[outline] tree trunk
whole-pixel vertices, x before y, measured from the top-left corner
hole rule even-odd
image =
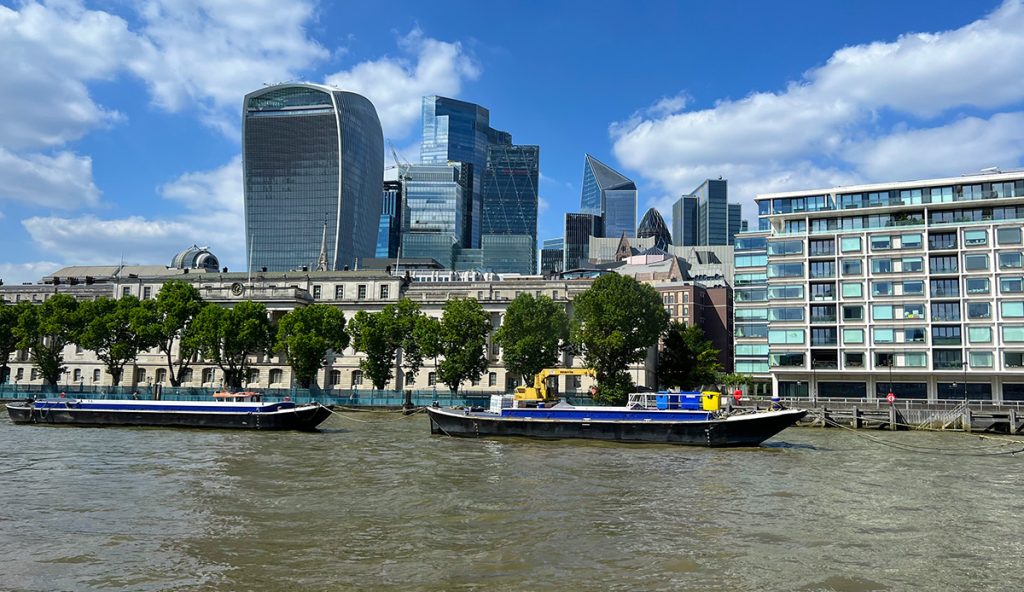
[[[112,386],[119,387],[123,372],[123,368],[119,368],[108,366],[108,371],[112,377]]]
[[[167,358],[168,376],[171,383],[172,387],[179,387],[181,382],[179,375],[181,371],[180,366],[177,372],[175,370],[174,363],[171,354],[171,349],[169,347],[164,350]]]

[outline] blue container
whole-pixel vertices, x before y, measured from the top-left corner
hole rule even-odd
[[[680,393],[666,392],[656,394],[656,408],[662,410],[702,410],[702,395],[698,392],[682,392]]]

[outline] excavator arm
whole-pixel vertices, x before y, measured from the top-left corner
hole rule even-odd
[[[515,399],[519,401],[546,402],[553,399],[549,394],[547,386],[547,379],[553,376],[588,376],[595,377],[596,373],[593,369],[585,368],[550,368],[541,371],[535,375],[532,387],[516,387]]]

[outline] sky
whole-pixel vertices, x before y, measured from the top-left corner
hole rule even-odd
[[[492,127],[512,132],[514,143],[541,146],[539,240],[561,236],[564,211],[578,211],[585,153],[589,153],[638,182],[638,221],[648,207],[657,207],[671,225],[671,204],[707,178],[727,178],[731,201],[743,203],[745,217],[754,219],[753,197],[759,193],[957,175],[996,165],[1004,170],[1022,166],[1024,148],[1024,0],[974,0],[711,2],[344,2],[301,0],[123,0],[24,2],[0,0],[0,266],[0,278],[7,283],[31,282],[66,265],[169,262],[175,253],[195,243],[210,248],[230,269],[245,269],[240,117],[243,94],[274,82],[299,81],[326,83],[364,94],[376,105],[386,137],[406,161],[418,161],[421,97],[432,93],[477,103],[490,109]]]

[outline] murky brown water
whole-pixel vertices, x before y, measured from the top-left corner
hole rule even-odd
[[[460,440],[428,435],[427,417],[361,413],[331,418],[321,434],[13,426],[4,411],[0,426],[0,589],[25,590],[686,590],[1019,590],[1024,547],[1020,509],[1024,503],[1024,455],[969,457],[899,451],[846,431],[798,428],[785,431],[761,449],[728,450],[574,442]],[[991,444],[966,435],[870,432],[873,436],[929,448],[964,449]]]

